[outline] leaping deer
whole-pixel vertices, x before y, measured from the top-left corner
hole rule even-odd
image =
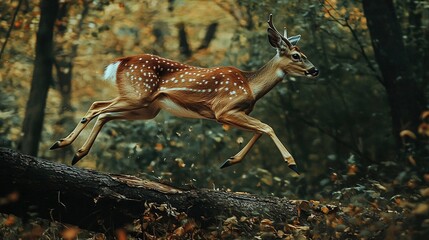
[[[50,149],[62,148],[71,144],[92,119],[99,116],[88,138],[84,144],[77,152],[72,161],[73,165],[87,155],[97,136],[104,124],[111,120],[118,119],[136,120],[141,119],[153,119],[162,109],[180,117],[216,120],[220,123],[230,125],[253,132],[253,136],[243,149],[222,164],[221,169],[241,162],[252,147],[262,134],[266,134],[271,138],[290,168],[298,173],[294,159],[278,138],[270,126],[248,115],[253,109],[255,103],[268,92],[288,74],[294,76],[317,77],[319,72],[296,45],[301,35],[288,37],[285,29],[284,36],[277,31],[272,22],[272,13],[268,21],[268,39],[271,46],[277,50],[276,55],[258,71],[243,71],[233,67],[200,68],[148,54],[119,58],[107,66],[104,73],[104,79],[115,81],[120,95],[112,100],[94,102],[75,129],[66,138],[60,139]]]

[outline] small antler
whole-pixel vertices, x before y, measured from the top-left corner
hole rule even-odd
[[[292,45],[288,39],[287,36],[287,31],[285,27],[284,30],[284,36],[276,29],[273,23],[272,18],[273,18],[271,13],[269,16],[268,24],[271,29],[276,32],[289,47],[293,46]]]
[[[287,30],[285,26],[284,28],[284,38],[288,39],[287,34]]]
[[[273,18],[271,13],[269,16],[268,24],[271,29],[278,33],[279,33],[275,27],[272,20]]]

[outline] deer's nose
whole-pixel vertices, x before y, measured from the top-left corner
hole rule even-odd
[[[309,76],[315,77],[319,75],[319,70],[317,68],[313,67],[311,68],[310,69],[306,71],[306,75]]]

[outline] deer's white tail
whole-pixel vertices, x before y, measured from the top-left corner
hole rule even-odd
[[[118,67],[121,62],[119,61],[112,63],[107,66],[104,72],[104,79],[110,81],[114,83],[116,82],[116,75]]]

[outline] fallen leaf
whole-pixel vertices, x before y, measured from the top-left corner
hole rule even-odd
[[[224,221],[224,225],[236,225],[238,222],[236,217],[234,216],[229,218],[228,218]]]
[[[79,229],[80,228],[74,227],[69,227],[65,229],[64,229],[61,234],[63,239],[65,240],[69,240],[76,239],[78,237]],[[120,240],[122,240],[121,238]]]
[[[425,203],[420,203],[413,209],[412,213],[418,215],[423,215],[429,212],[429,204]]]
[[[184,168],[186,165],[183,160],[184,159],[179,158],[176,158],[175,161],[178,165],[180,168]]]
[[[404,130],[400,132],[400,136],[401,138],[408,137],[412,139],[416,139],[416,135],[412,132],[409,130]]]
[[[387,191],[387,188],[382,185],[379,183],[373,183],[373,186],[377,187],[379,190]]]
[[[179,236],[179,237],[184,235],[185,233],[185,231],[183,227],[178,227],[176,230],[175,228],[174,235]]]
[[[425,197],[428,197],[429,195],[429,188],[425,188],[420,190],[420,194]]]
[[[321,211],[325,214],[329,213],[329,208],[325,206],[322,206],[321,209]]]
[[[356,175],[357,171],[358,171],[358,167],[354,164],[350,164],[348,167],[348,170],[347,175]]]
[[[159,152],[163,150],[163,145],[160,143],[156,143],[156,144],[154,148],[155,150]]]
[[[8,215],[6,219],[3,223],[4,225],[9,227],[15,224],[16,220],[16,217],[12,215]]]
[[[127,238],[127,234],[125,230],[121,228],[120,228],[116,230],[116,239],[121,240],[126,240]]]
[[[183,227],[185,232],[191,232],[195,229],[196,225],[195,221],[191,220],[187,221],[185,225]]]

